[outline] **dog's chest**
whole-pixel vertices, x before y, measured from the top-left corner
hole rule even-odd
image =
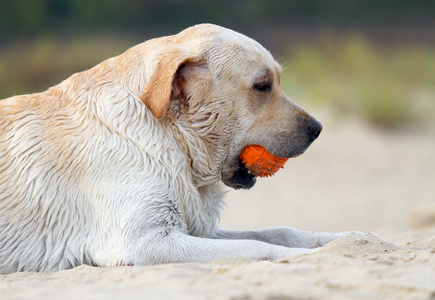
[[[216,227],[218,222],[223,204],[223,192],[220,183],[216,183],[211,185],[201,187],[196,190],[195,195],[197,197],[182,199],[185,219],[187,227],[188,233],[195,236],[200,236],[204,237],[209,235]]]

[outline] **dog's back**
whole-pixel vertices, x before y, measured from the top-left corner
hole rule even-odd
[[[86,236],[87,227],[73,220],[84,220],[85,214],[83,203],[79,203],[83,197],[78,194],[79,188],[74,191],[63,184],[69,180],[61,180],[71,176],[64,158],[75,154],[73,142],[67,132],[72,123],[73,115],[62,101],[55,88],[43,93],[13,97],[0,101],[0,269],[0,273],[5,273],[23,270],[37,270],[44,271],[65,269],[83,262],[92,263],[86,252],[84,239],[78,237]]]

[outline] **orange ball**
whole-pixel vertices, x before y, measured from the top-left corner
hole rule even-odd
[[[287,162],[288,158],[283,158],[275,156],[268,152],[264,147],[257,145],[251,145],[244,148],[240,156],[240,158],[247,169],[252,175],[260,177],[266,177],[271,176],[279,170]]]

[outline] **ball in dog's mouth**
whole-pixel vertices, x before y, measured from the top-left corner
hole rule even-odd
[[[222,181],[228,186],[237,189],[250,189],[256,184],[256,177],[267,177],[271,176],[281,169],[288,159],[280,157],[274,156],[263,147],[258,145],[252,145],[244,148],[236,161],[237,169],[228,177],[224,177]]]
[[[263,147],[259,145],[252,145],[244,148],[240,155],[240,159],[245,167],[251,175],[258,177],[268,177],[273,175],[282,168],[283,168],[288,159],[279,157],[273,155],[269,152]]]

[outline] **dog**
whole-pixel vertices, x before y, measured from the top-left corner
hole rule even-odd
[[[0,274],[23,271],[49,272],[71,268],[83,264],[98,266],[143,265],[185,262],[204,262],[223,257],[241,257],[262,260],[274,260],[315,251],[327,243],[348,233],[316,233],[283,227],[252,231],[227,231],[218,228],[218,220],[224,201],[225,185],[235,189],[250,189],[257,179],[249,173],[239,159],[241,151],[248,145],[260,145],[276,156],[288,158],[302,154],[321,132],[322,125],[288,98],[280,88],[281,68],[268,51],[255,41],[235,31],[211,24],[201,24],[186,29],[175,35],[149,40],[84,72],[77,73],[45,92],[12,97],[0,101]]]

